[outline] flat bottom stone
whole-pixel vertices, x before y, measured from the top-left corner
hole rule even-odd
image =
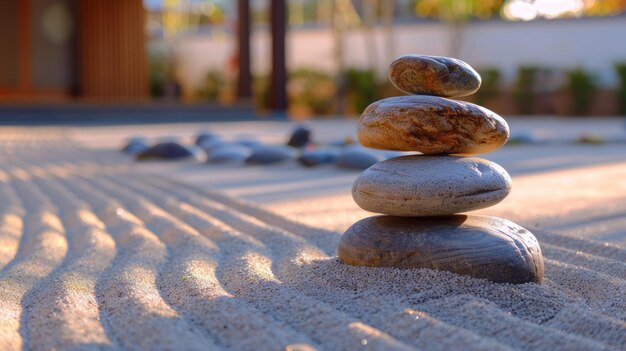
[[[533,233],[510,221],[496,217],[453,215],[451,216],[412,218],[405,217],[377,216],[366,218],[352,225],[343,235],[339,245],[338,254],[340,261],[346,264],[358,266],[408,268],[424,268],[448,271],[500,283],[539,283],[543,280],[544,268],[543,258],[539,244]]]

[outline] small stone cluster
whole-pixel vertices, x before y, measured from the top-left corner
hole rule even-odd
[[[416,151],[423,154],[396,157],[375,164],[363,172],[354,182],[352,193],[355,202],[363,209],[385,215],[366,218],[352,225],[342,237],[338,251],[339,259],[346,264],[373,267],[424,268],[443,270],[504,283],[541,282],[544,270],[542,253],[534,235],[517,224],[501,218],[456,214],[492,206],[503,200],[511,190],[511,178],[503,168],[492,162],[469,155],[493,151],[505,144],[509,136],[509,128],[504,119],[492,111],[474,104],[445,98],[470,95],[480,88],[481,79],[477,72],[465,62],[452,58],[429,56],[406,55],[397,59],[390,65],[389,74],[394,85],[403,92],[414,95],[388,98],[373,103],[365,109],[358,123],[357,137],[363,146],[376,149],[403,151]]]

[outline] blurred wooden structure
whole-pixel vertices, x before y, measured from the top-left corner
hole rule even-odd
[[[0,5],[0,91],[0,101],[62,101],[73,96],[87,100],[140,100],[148,97],[148,72],[144,33],[144,12],[142,0],[1,0]]]
[[[142,0],[80,0],[77,5],[77,17],[78,79],[79,95],[86,97],[110,99],[114,98],[133,99],[148,97],[148,71],[144,29],[145,25],[144,16],[144,9]]]
[[[273,110],[278,111],[286,111],[288,106],[286,87],[287,78],[286,61],[286,42],[287,20],[287,11],[286,0],[271,0],[270,5],[270,20],[272,44],[271,51],[272,55],[271,60],[271,73],[269,90],[268,95],[268,107]]]
[[[145,31],[145,8],[142,0],[0,0],[0,101],[19,102],[46,101],[63,101],[75,98],[88,101],[104,101],[109,102],[140,101],[149,99],[149,83]],[[272,32],[272,68],[268,106],[275,110],[287,110],[286,83],[285,37],[287,26],[286,0],[272,0],[269,8]],[[243,101],[251,99],[252,85],[250,49],[250,0],[238,0],[238,53],[239,76],[237,82],[237,96]]]

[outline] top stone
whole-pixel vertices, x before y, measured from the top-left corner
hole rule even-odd
[[[466,96],[472,94],[478,90],[481,84],[481,80],[480,76],[470,65],[463,61],[452,58],[435,56],[415,55],[406,55],[398,58],[392,62],[389,68],[389,74],[391,82],[400,90],[408,94],[421,95],[430,95],[444,97],[457,97]]]

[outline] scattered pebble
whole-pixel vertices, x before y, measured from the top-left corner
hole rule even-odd
[[[305,146],[311,142],[311,130],[302,126],[298,126],[292,133],[286,145],[297,148],[301,148]]]
[[[294,159],[296,155],[296,149],[288,146],[278,145],[266,145],[257,147],[253,150],[251,155],[244,161],[248,164],[264,165],[273,164],[290,160]]]
[[[243,162],[250,156],[252,152],[250,148],[243,145],[232,143],[234,144],[226,144],[219,147],[213,149],[207,156],[207,163],[228,163]]]
[[[384,158],[381,153],[369,150],[359,147],[351,147],[346,150],[339,155],[336,162],[337,167],[346,169],[363,170],[368,168],[378,162],[383,160]]]
[[[198,158],[198,149],[193,149],[179,143],[173,142],[163,142],[150,147],[141,152],[136,155],[136,160],[175,160],[193,158]]]
[[[306,151],[298,158],[298,162],[307,167],[312,167],[320,165],[329,164],[335,163],[340,153],[338,150],[326,149],[317,149],[319,150]]]

